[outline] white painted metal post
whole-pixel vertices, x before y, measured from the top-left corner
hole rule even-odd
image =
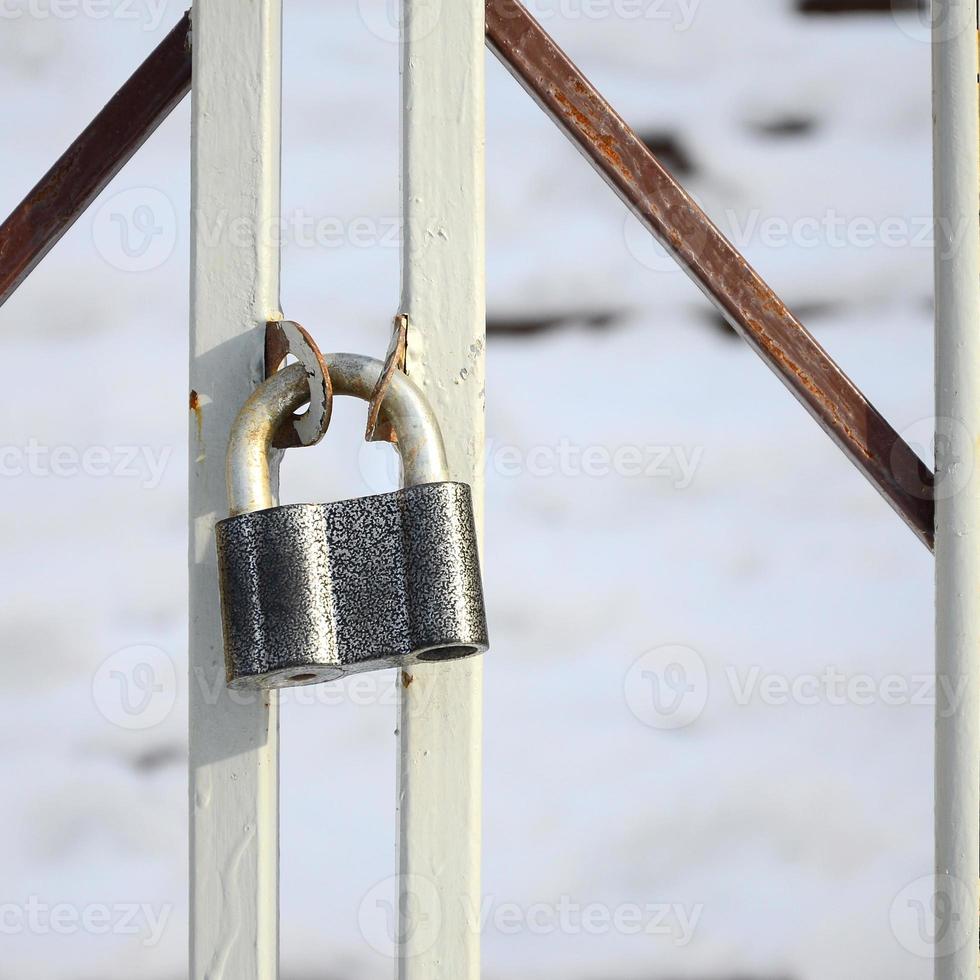
[[[232,697],[225,688],[213,524],[227,514],[224,463],[231,421],[262,374],[264,323],[278,312],[279,259],[273,231],[279,210],[281,0],[196,0],[193,11],[192,242],[190,480],[191,979],[200,980],[275,980],[278,970],[278,723],[276,709],[263,698]],[[247,244],[241,233],[243,221],[251,231]]]
[[[936,790],[935,977],[939,980],[978,980],[978,864],[980,860],[980,467],[977,460],[980,435],[980,162],[976,0],[933,0],[933,53],[935,140],[937,456],[936,558],[938,691],[956,691],[956,698],[937,696],[936,737]]]
[[[409,315],[407,371],[427,394],[443,429],[451,478],[472,484],[478,524],[482,522],[485,314],[484,261],[484,0],[404,0],[402,39],[402,182],[404,233],[402,311]],[[403,675],[399,759],[399,976],[403,980],[476,980],[480,972],[480,873],[482,718],[482,657],[452,663],[421,665]]]

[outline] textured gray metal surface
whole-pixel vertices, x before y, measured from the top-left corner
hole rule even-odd
[[[426,661],[448,660],[483,652],[489,647],[470,490],[466,484],[442,482],[409,487],[392,493],[323,504],[295,504],[243,514],[218,523],[216,527],[228,685],[237,688],[268,688],[316,683],[359,672]]]

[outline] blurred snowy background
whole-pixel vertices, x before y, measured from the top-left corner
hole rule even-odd
[[[494,649],[486,661],[485,976],[490,980],[839,980],[848,977],[924,980],[931,975],[923,913],[932,837],[931,557],[639,227],[503,69],[488,55],[488,420],[486,578]],[[186,494],[189,103],[184,102],[0,313],[4,361],[0,742],[0,980],[175,980],[186,975]],[[925,20],[913,1],[843,0],[535,0],[532,10],[920,453],[931,461],[930,55]],[[283,310],[310,327],[324,348],[383,353],[398,297],[398,56],[390,0],[286,0]],[[283,980],[375,980],[393,974],[378,904],[393,868],[394,712],[390,675],[293,697],[283,708],[282,943]],[[176,3],[6,0],[0,31],[0,75],[4,92],[0,212],[7,213],[182,13]],[[346,497],[391,485],[386,449],[357,445],[362,409],[342,400],[324,446],[287,457],[283,499]]]

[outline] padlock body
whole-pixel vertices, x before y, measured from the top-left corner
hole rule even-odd
[[[489,647],[470,487],[463,483],[441,482],[410,487],[390,493],[323,504],[294,504],[240,515],[217,523],[216,532],[227,679],[230,687],[241,689],[272,688],[322,682],[364,671],[459,658],[483,652]]]

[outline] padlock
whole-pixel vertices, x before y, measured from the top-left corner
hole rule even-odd
[[[266,689],[316,683],[374,669],[459,659],[484,652],[489,647],[470,486],[447,480],[446,458],[440,428],[422,392],[406,375],[395,371],[381,405],[381,418],[391,426],[401,461],[403,488],[395,492],[321,504],[276,505],[270,481],[269,455],[275,431],[310,397],[304,367],[296,363],[277,372],[256,389],[241,410],[233,426],[227,451],[227,477],[230,517],[217,523],[216,532],[227,681],[235,689]],[[383,368],[378,360],[351,354],[325,355],[334,393],[370,400]]]

